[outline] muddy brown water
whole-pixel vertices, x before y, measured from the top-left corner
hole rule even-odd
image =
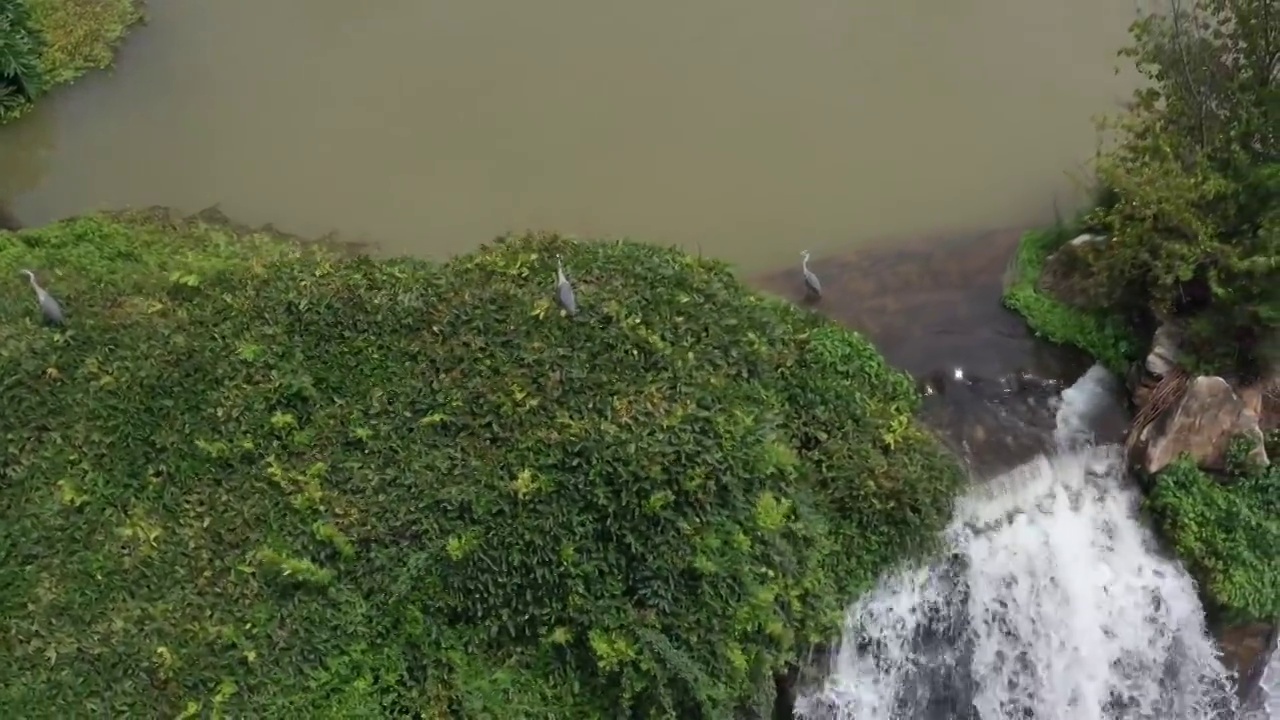
[[[1091,116],[1114,110],[1132,82],[1112,72],[1134,10],[1133,0],[821,0],[794,4],[760,0],[660,0],[426,1],[271,0],[147,0],[150,23],[130,36],[113,75],[98,74],[53,95],[24,121],[0,131],[0,195],[27,226],[102,207],[166,205],[193,212],[218,202],[231,217],[312,237],[335,230],[353,239],[374,239],[393,252],[439,257],[465,251],[504,231],[539,227],[582,235],[628,236],[697,248],[754,272],[793,261],[799,248],[827,253],[875,238],[1038,222],[1047,218],[1054,199],[1069,207],[1076,190],[1069,173],[1080,171],[1096,145]]]

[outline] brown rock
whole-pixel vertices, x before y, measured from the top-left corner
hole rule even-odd
[[[1215,632],[1222,655],[1223,665],[1236,676],[1237,693],[1242,699],[1251,696],[1256,690],[1272,654],[1276,650],[1277,630],[1276,625],[1265,623],[1252,623],[1222,628]]]
[[[1225,470],[1226,453],[1233,437],[1242,435],[1255,440],[1255,447],[1251,454],[1252,460],[1264,466],[1268,463],[1258,416],[1222,377],[1206,376],[1193,379],[1182,398],[1159,418],[1142,429],[1136,445],[1140,450],[1140,462],[1146,473],[1156,473],[1187,452],[1200,467],[1209,470]]]

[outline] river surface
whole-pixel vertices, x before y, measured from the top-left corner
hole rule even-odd
[[[314,237],[335,230],[352,240],[374,240],[391,252],[441,257],[464,251],[504,231],[540,228],[582,235],[624,235],[696,248],[754,272],[791,262],[805,247],[819,254],[875,238],[1035,224],[1051,217],[1054,201],[1068,209],[1096,141],[1091,117],[1115,110],[1134,80],[1113,73],[1135,0],[698,0],[540,0],[379,0],[147,0],[150,22],[129,38],[114,72],[57,92],[21,122],[0,132],[0,198],[26,226],[102,207],[167,205],[192,212],[217,203],[235,219]]]

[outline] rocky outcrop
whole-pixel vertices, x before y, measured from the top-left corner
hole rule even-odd
[[[1185,452],[1204,470],[1219,471],[1226,469],[1228,450],[1235,438],[1242,437],[1254,443],[1248,460],[1265,467],[1269,462],[1263,443],[1271,382],[1265,381],[1238,388],[1219,376],[1192,377],[1180,369],[1179,330],[1176,324],[1165,322],[1154,333],[1151,349],[1141,367],[1136,367],[1129,383],[1136,412],[1128,443],[1131,463],[1149,474],[1157,473]]]
[[[1146,425],[1135,429],[1138,434],[1133,447],[1137,452],[1136,461],[1146,473],[1156,473],[1186,453],[1203,469],[1217,471],[1225,470],[1228,449],[1235,437],[1243,437],[1253,441],[1255,446],[1249,456],[1250,461],[1264,466],[1268,464],[1258,415],[1223,377],[1204,376],[1188,380],[1180,398],[1166,411]]]
[[[1265,623],[1251,623],[1215,628],[1214,633],[1222,653],[1222,664],[1235,675],[1237,694],[1242,701],[1247,701],[1258,692],[1262,677],[1271,656],[1275,651],[1279,634],[1275,624]]]
[[[1096,308],[1102,303],[1088,287],[1085,279],[1091,277],[1088,266],[1090,254],[1100,248],[1107,240],[1105,236],[1082,234],[1067,243],[1047,258],[1036,284],[1040,292],[1067,305],[1081,309]]]

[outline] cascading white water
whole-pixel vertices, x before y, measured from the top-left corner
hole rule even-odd
[[[1231,687],[1206,628],[1192,581],[1180,565],[1161,554],[1151,533],[1138,520],[1139,495],[1125,477],[1120,448],[1090,446],[1089,416],[1111,392],[1112,377],[1096,367],[1063,393],[1057,416],[1057,456],[1039,458],[989,482],[977,485],[959,503],[946,537],[947,555],[935,563],[891,576],[849,610],[841,643],[824,686],[797,701],[797,714],[813,720],[1006,720],[1202,720],[1235,717],[1237,710]]]

